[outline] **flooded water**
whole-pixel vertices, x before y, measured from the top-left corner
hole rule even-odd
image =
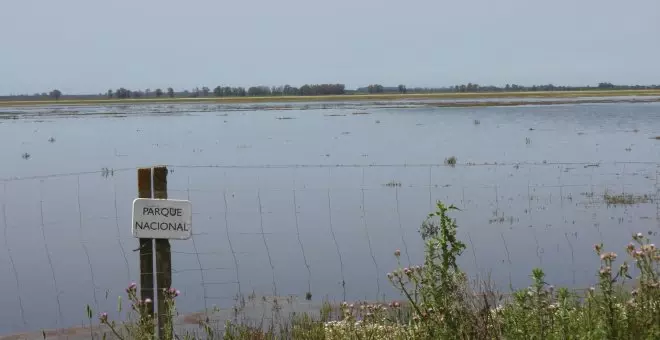
[[[595,282],[598,260],[590,248],[601,241],[621,255],[632,232],[644,232],[657,241],[659,228],[658,173],[660,147],[660,103],[623,103],[509,107],[435,108],[421,103],[405,107],[404,103],[318,103],[242,105],[194,104],[0,108],[0,186],[0,202],[2,206],[0,259],[0,334],[82,324],[87,303],[98,311],[115,311],[116,298],[130,281],[138,281],[137,242],[130,234],[131,204],[136,195],[136,167],[169,165],[169,197],[192,200],[194,237],[186,241],[173,241],[173,286],[183,291],[178,305],[182,312],[194,312],[215,306],[230,308],[237,294],[295,295],[302,299],[309,290],[315,300],[397,298],[385,275],[396,266],[393,249],[401,248],[403,265],[421,262],[423,254],[418,228],[437,199],[458,206],[459,237],[469,246],[460,263],[470,275],[488,274],[503,292],[528,285],[531,268],[543,266],[551,284],[583,288]],[[632,195],[636,204],[608,205],[604,195]],[[458,159],[455,168],[443,163],[452,155]]]

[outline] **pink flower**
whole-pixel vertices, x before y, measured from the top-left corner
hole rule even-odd
[[[613,252],[607,252],[609,253],[604,253],[600,255],[601,260],[612,260],[612,261],[616,259],[617,258],[617,254]]]
[[[134,282],[133,282],[127,287],[126,292],[132,292],[136,291],[137,287],[137,284]]]
[[[634,244],[630,243],[627,246],[627,250],[630,255],[635,249],[635,248]]]
[[[607,275],[611,273],[611,268],[608,266],[604,267],[603,266],[600,270],[600,274],[603,275]]]

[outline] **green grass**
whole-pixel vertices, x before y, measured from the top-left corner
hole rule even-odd
[[[68,99],[54,100],[16,101],[0,101],[0,106],[66,105],[113,104],[167,103],[261,103],[294,102],[341,101],[380,101],[405,100],[450,99],[474,99],[497,98],[559,98],[595,97],[644,96],[660,96],[660,90],[618,90],[614,91],[590,90],[588,91],[552,91],[518,92],[493,92],[459,93],[404,94],[357,94],[314,96],[279,96],[257,97],[209,97],[187,98],[162,98],[116,99],[80,99],[72,100]],[[511,106],[529,104],[525,102],[471,102],[467,103],[442,103],[443,106],[483,106],[504,105]],[[548,102],[536,103],[542,105],[570,103],[574,101],[565,101]],[[607,100],[595,100],[589,102],[607,102]]]
[[[621,340],[660,339],[660,250],[641,233],[633,234],[631,243],[624,247],[628,258],[621,261],[616,253],[605,250],[603,244],[595,244],[594,251],[601,264],[594,270],[595,285],[581,292],[552,286],[541,268],[532,269],[530,286],[504,295],[497,292],[488,281],[470,280],[458,265],[458,260],[467,247],[457,236],[458,224],[449,214],[457,208],[438,202],[436,211],[432,212],[422,224],[420,233],[424,246],[424,261],[419,265],[402,266],[399,249],[392,252],[399,266],[386,275],[395,289],[400,292],[403,302],[375,303],[362,302],[342,303],[338,308],[325,302],[317,316],[302,314],[282,319],[277,303],[273,303],[273,315],[259,323],[228,321],[223,329],[211,326],[207,321],[199,320],[201,335],[166,333],[161,339],[215,339],[242,340],[290,339],[315,340],[371,339],[375,340],[498,339],[516,340],[539,339],[555,340],[566,339]],[[126,291],[131,305],[129,323],[114,323],[103,312],[99,317],[101,325],[119,339],[154,340],[154,317],[147,311],[150,301],[146,303],[138,298],[136,285],[132,283]],[[167,314],[172,318],[176,313],[174,300],[179,291],[170,290],[166,298]],[[87,306],[88,323],[92,326],[93,311]],[[631,277],[633,265],[636,269],[636,278]],[[122,310],[120,298],[118,310]],[[172,324],[169,318],[165,325]]]

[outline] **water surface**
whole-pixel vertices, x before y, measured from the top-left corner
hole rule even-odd
[[[274,106],[197,104],[0,108],[0,157],[4,160],[0,172],[0,202],[2,206],[0,257],[0,334],[32,329],[80,325],[88,302],[96,310],[114,311],[117,296],[129,282],[138,280],[136,242],[130,234],[131,201],[136,195],[136,167],[168,164],[170,197],[192,200],[195,236],[190,241],[173,241],[173,285],[184,292],[178,304],[183,313],[215,306],[230,307],[236,294],[305,295],[309,290],[315,300],[398,298],[384,275],[396,266],[393,249],[401,248],[403,265],[422,261],[422,244],[417,229],[437,199],[458,206],[459,237],[469,246],[460,263],[471,275],[488,273],[502,290],[528,285],[531,268],[544,266],[551,284],[584,287],[594,282],[598,262],[590,246],[602,241],[621,254],[632,232],[650,232],[657,241],[658,223],[658,167],[660,124],[660,103],[573,104],[548,106],[441,108],[360,103],[299,103]],[[603,200],[603,193],[648,195],[647,203],[609,207]],[[444,166],[444,160],[453,155],[459,160],[457,167]]]

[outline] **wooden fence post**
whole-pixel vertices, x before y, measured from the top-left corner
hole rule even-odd
[[[154,301],[153,252],[153,239],[149,238],[139,238],[139,254],[140,276],[140,299],[144,300],[148,298]],[[138,174],[138,198],[152,198],[152,187],[151,182],[152,176],[152,172],[151,168],[139,168],[137,172]],[[153,315],[154,309],[154,304],[152,303],[146,308],[149,308],[150,315]]]
[[[168,239],[155,239],[156,268],[156,286],[158,290],[157,294],[158,302],[158,323],[159,337],[162,338],[164,334],[173,335],[173,322],[165,300],[165,291],[171,288],[172,281],[171,264],[171,247]],[[163,166],[153,168],[153,190],[155,199],[168,199],[167,184],[168,168]]]

